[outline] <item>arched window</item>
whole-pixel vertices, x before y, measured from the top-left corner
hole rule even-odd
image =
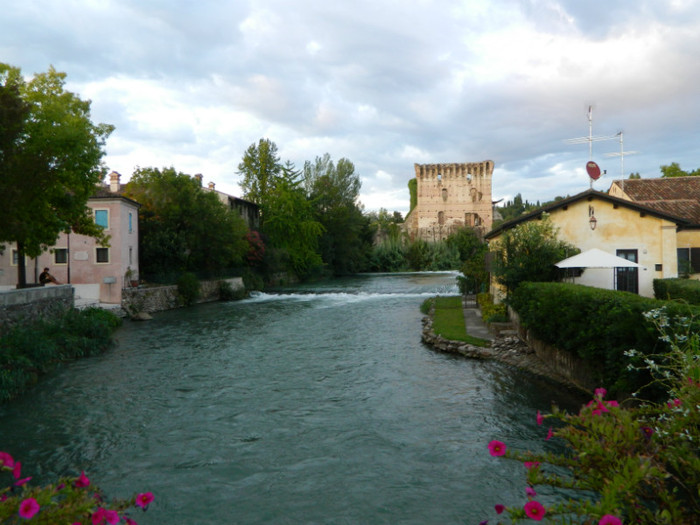
[[[446,188],[443,188],[441,191],[443,201],[445,201],[447,200],[448,192]]]

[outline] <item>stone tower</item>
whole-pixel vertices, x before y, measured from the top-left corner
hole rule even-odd
[[[492,228],[492,175],[494,167],[494,162],[490,160],[478,163],[414,164],[417,184],[417,204],[405,219],[405,227],[411,239],[421,239],[431,242],[445,239],[453,232],[465,226],[474,227],[482,236]]]

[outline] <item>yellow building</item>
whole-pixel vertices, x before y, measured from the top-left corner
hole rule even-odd
[[[678,276],[679,247],[683,247],[685,242],[693,244],[699,226],[689,219],[626,199],[593,190],[588,190],[500,225],[485,236],[490,245],[497,244],[502,233],[527,221],[538,220],[546,213],[559,230],[558,237],[584,251],[595,248],[640,264],[638,268],[587,268],[573,282],[603,288],[629,291],[653,298],[653,280],[659,278],[670,278]],[[499,298],[498,287],[494,287],[494,295]]]

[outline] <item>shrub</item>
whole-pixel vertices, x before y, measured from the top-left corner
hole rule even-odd
[[[194,273],[186,272],[181,275],[177,282],[177,290],[184,305],[189,306],[196,302],[200,295],[200,284],[198,279]]]
[[[234,289],[230,282],[226,281],[219,281],[219,299],[223,301],[238,300],[245,298],[247,295],[245,288],[240,289]]]
[[[507,309],[506,305],[502,303],[498,304],[494,304],[491,295],[487,293],[481,293],[477,295],[477,302],[481,310],[483,320],[487,322],[504,322],[508,321]]]
[[[700,281],[677,278],[672,279],[654,279],[653,284],[655,298],[663,300],[682,300],[690,304],[696,305],[700,305]]]

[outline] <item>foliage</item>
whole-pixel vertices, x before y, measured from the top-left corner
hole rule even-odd
[[[700,305],[700,281],[678,278],[670,279],[654,279],[653,284],[654,294],[657,299],[668,300],[681,300],[694,305]]]
[[[250,266],[260,266],[264,259],[266,249],[265,244],[259,232],[255,231],[249,231],[245,237],[249,245],[248,251],[246,254],[246,260]]]
[[[38,376],[46,372],[58,363],[100,352],[112,345],[112,334],[121,322],[120,318],[110,312],[97,308],[90,308],[82,310],[70,309],[61,316],[51,320],[43,319],[35,322],[15,326],[4,331],[0,340],[0,402],[12,399],[37,380]]]
[[[91,482],[83,471],[79,477],[62,477],[57,482],[41,487],[34,487],[29,484],[31,477],[22,478],[22,465],[6,452],[0,452],[0,476],[4,473],[8,480],[8,486],[0,489],[0,522],[6,524],[18,524],[27,521],[37,524],[53,525],[60,523],[71,523],[80,525],[112,523],[120,523],[122,518],[127,525],[136,525],[128,509],[132,507],[141,507],[145,512],[154,498],[150,492],[138,494],[127,500],[113,500],[108,503],[102,490]]]
[[[369,221],[362,213],[358,201],[361,184],[359,175],[355,171],[354,163],[342,157],[335,165],[327,152],[323,157],[317,157],[313,163],[306,161],[303,172],[305,184],[314,212],[315,218],[324,228],[319,240],[319,250],[324,263],[330,267],[335,275],[341,275],[358,272],[364,265],[367,255],[371,247],[371,237],[369,233]]]
[[[376,272],[396,272],[408,270],[405,254],[405,249],[400,238],[389,237],[382,242],[374,246],[369,257],[368,270]]]
[[[649,382],[649,377],[641,371],[627,369],[623,353],[632,347],[645,356],[657,352],[659,344],[653,326],[644,319],[643,313],[665,304],[670,315],[681,315],[690,312],[694,315],[700,314],[700,308],[669,301],[660,301],[630,293],[596,288],[567,283],[523,283],[510,298],[510,304],[518,314],[522,326],[529,329],[540,340],[579,357],[587,363],[598,384],[606,384],[613,395],[620,395],[637,390]],[[653,398],[661,393],[651,391],[647,394]]]
[[[459,256],[462,262],[461,269],[463,277],[458,280],[461,293],[474,293],[479,291],[487,286],[489,277],[485,263],[485,256],[488,251],[488,247],[473,228],[462,228],[448,237],[446,241],[448,245],[456,248],[459,252]]]
[[[171,167],[160,170],[156,168],[137,168],[126,188],[125,194],[142,205],[139,211],[140,229],[140,257],[141,273],[150,275],[152,279],[165,280],[184,271],[213,272],[239,265],[249,248],[249,244],[244,237],[247,231],[247,226],[239,214],[222,203],[214,192],[203,189],[196,179],[180,172]]]
[[[410,206],[409,213],[416,207],[417,203],[417,178],[413,178],[408,181],[408,186],[410,197]]]
[[[430,312],[434,307],[436,299],[436,297],[433,297],[426,299],[421,303],[420,310],[424,315],[428,315]]]
[[[684,177],[689,176],[700,176],[700,168],[692,171],[686,171],[682,170],[677,162],[673,162],[669,165],[662,165],[660,169],[662,173],[662,178]]]
[[[558,269],[553,265],[557,262],[580,252],[575,246],[557,239],[558,229],[546,214],[541,220],[533,220],[522,223],[515,227],[505,231],[501,236],[495,249],[493,272],[498,282],[506,287],[509,293],[513,292],[524,281],[538,282],[554,281],[558,279]]]
[[[219,299],[222,301],[226,301],[239,300],[244,299],[248,295],[245,288],[234,289],[230,282],[226,281],[219,281]]]
[[[507,321],[508,317],[506,305],[503,303],[495,304],[490,294],[486,292],[477,295],[477,302],[480,308],[483,320],[487,322],[502,322]]]
[[[538,412],[536,418],[538,424],[543,424],[545,419],[559,421],[555,431],[551,426],[546,439],[555,438],[563,441],[567,449],[565,453],[510,452],[502,442],[492,442],[489,447],[492,454],[522,461],[527,471],[527,488],[529,503],[523,508],[506,508],[496,504],[497,514],[507,510],[514,523],[530,515],[527,505],[536,500],[535,486],[544,485],[568,491],[575,497],[541,509],[540,517],[546,517],[549,522],[593,524],[649,523],[662,524],[694,524],[700,514],[700,385],[700,338],[689,317],[672,319],[663,308],[646,312],[645,317],[656,329],[665,345],[664,353],[656,356],[640,356],[635,350],[625,353],[634,360],[629,366],[644,368],[665,393],[665,400],[657,404],[647,403],[629,408],[621,407],[617,401],[605,399],[606,389],[597,389],[594,398],[576,414],[568,414],[554,407],[551,415],[543,416]]]
[[[196,275],[190,272],[185,272],[177,279],[177,287],[178,293],[184,305],[189,306],[194,304],[200,298],[200,283]]]
[[[261,138],[256,146],[255,142],[249,146],[238,166],[238,173],[243,176],[243,180],[239,183],[244,192],[244,198],[258,204],[264,208],[269,206],[269,198],[275,186],[275,181],[282,174],[283,166],[277,153],[277,145],[268,138]]]
[[[66,75],[52,68],[25,81],[19,69],[0,63],[0,150],[0,194],[6,205],[0,206],[0,242],[16,242],[19,255],[37,256],[54,244],[61,232],[68,233],[72,231],[97,238],[101,244],[108,241],[102,228],[96,225],[86,204],[107,171],[100,161],[105,154],[104,144],[114,127],[104,124],[93,124],[90,118],[90,102],[81,100],[78,96],[64,89]],[[21,286],[26,284],[25,257],[19,256],[18,281]]]
[[[433,318],[433,330],[435,334],[449,340],[465,342],[476,346],[485,347],[490,346],[490,342],[486,340],[474,337],[468,334],[466,329],[464,313],[461,296],[439,296],[435,298]]]

